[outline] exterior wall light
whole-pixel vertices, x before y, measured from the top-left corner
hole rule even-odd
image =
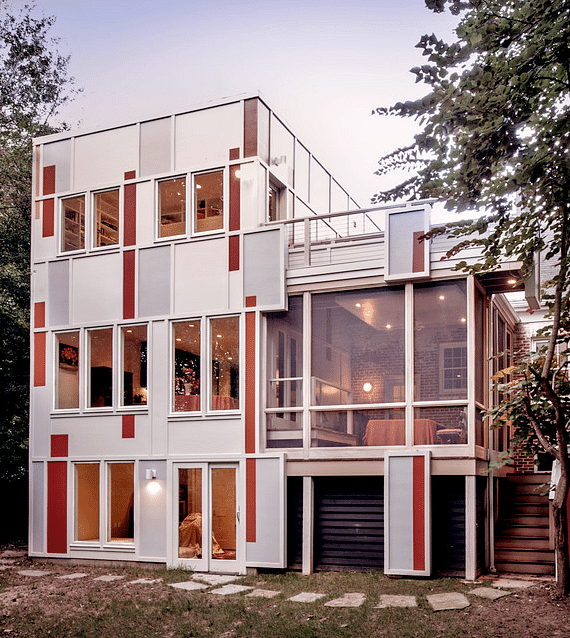
[[[160,484],[157,480],[157,473],[155,469],[146,469],[145,474],[145,479],[148,481],[145,487],[146,492],[152,497],[156,497],[162,490],[162,486]]]
[[[372,390],[372,384],[369,382],[365,382],[363,385],[363,390],[368,393],[369,392]]]

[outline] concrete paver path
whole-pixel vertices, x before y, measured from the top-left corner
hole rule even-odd
[[[459,609],[463,609],[469,606],[470,604],[466,596],[460,593],[451,592],[445,593],[428,595],[427,598],[428,602],[434,611],[438,611]]]
[[[376,608],[399,607],[417,607],[417,601],[415,596],[407,595],[395,595],[382,594],[380,597],[380,601],[376,607]]]

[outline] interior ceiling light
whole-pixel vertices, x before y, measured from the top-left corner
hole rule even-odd
[[[355,305],[358,309],[359,307],[360,309],[361,305],[360,303],[356,303]]]
[[[517,282],[517,280],[513,278],[507,280],[507,283],[511,285],[515,285]]]
[[[392,325],[390,324],[386,324],[386,329],[388,329],[388,330],[392,328]]]
[[[460,321],[463,323],[467,322],[466,321],[466,317],[461,317]]]
[[[363,385],[363,390],[366,392],[370,392],[372,388],[372,386],[370,382],[365,382]]]
[[[445,295],[439,295],[439,300],[443,301],[444,299],[445,301]]]

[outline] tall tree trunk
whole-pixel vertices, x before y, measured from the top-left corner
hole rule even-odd
[[[568,458],[566,453],[566,458],[562,457],[560,460],[561,464],[561,473],[560,478],[556,487],[555,497],[552,503],[555,538],[556,562],[556,576],[557,596],[562,597],[566,597],[570,591],[568,553],[568,522],[567,509],[568,489],[569,485],[568,478]]]

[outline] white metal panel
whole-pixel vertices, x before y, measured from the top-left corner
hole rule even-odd
[[[255,296],[257,308],[277,310],[286,310],[285,265],[286,258],[284,247],[283,227],[270,228],[272,229],[243,234],[243,269],[244,297]]]
[[[171,169],[171,118],[168,117],[141,123],[140,132],[140,175],[142,176],[169,172]]]
[[[271,173],[275,175],[282,183],[292,186],[294,177],[294,138],[292,134],[273,113],[271,114],[270,133],[270,143],[269,164]]]
[[[68,139],[46,144],[43,147],[43,156],[42,167],[51,166],[55,166],[55,193],[69,191],[71,182],[71,140]]]
[[[82,190],[102,185],[118,184],[123,181],[125,172],[134,170],[138,170],[138,153],[139,145],[137,125],[132,125],[77,137],[75,141],[74,170],[74,183],[73,190]]]
[[[136,520],[138,528],[138,557],[146,560],[166,561],[167,547],[167,463],[163,460],[145,460],[138,463],[139,502],[138,515]],[[151,480],[146,479],[146,469],[152,469],[156,471],[156,478]],[[155,493],[147,488],[152,481],[160,490]]]
[[[69,324],[69,319],[70,289],[69,278],[70,260],[61,260],[48,263],[48,287],[47,312],[46,317],[49,326],[65,326]]]
[[[162,245],[151,248],[147,248],[139,251],[138,304],[138,313],[139,317],[156,316],[169,314],[170,310],[171,245]]]
[[[251,228],[259,226],[261,222],[265,221],[266,175],[265,177],[266,169],[258,163],[249,162],[240,165],[240,228]]]
[[[154,181],[139,182],[136,186],[136,237],[137,245],[140,246],[151,244],[155,238],[157,225],[155,213],[155,194]]]
[[[46,382],[48,385],[41,387],[32,387],[32,396],[30,404],[30,453],[33,458],[40,458],[49,456],[50,450],[49,438],[50,428],[50,424],[49,413],[52,406],[51,387],[54,365],[52,358],[52,350],[50,347],[50,340],[48,336],[47,342],[46,355]]]
[[[168,452],[171,457],[183,457],[202,455],[211,455],[236,454],[244,452],[244,428],[242,419],[238,419],[172,420],[167,424],[168,430]]]
[[[192,314],[196,313],[227,310],[228,306],[228,250],[226,237],[175,245],[174,262],[174,306],[176,314],[185,313]]]
[[[234,103],[184,114],[176,116],[175,135],[175,170],[178,171],[208,168],[225,164],[229,158],[229,149],[234,148],[241,148],[243,133],[243,114],[240,102]]]
[[[312,157],[310,171],[310,200],[311,206],[317,214],[324,214],[330,211],[330,176],[326,170]]]
[[[47,282],[48,272],[46,263],[40,263],[33,266],[32,271],[32,302],[39,302],[46,301],[47,297]]]
[[[284,453],[274,457],[256,457],[256,538],[255,542],[246,542],[246,564],[250,567],[282,568],[286,567],[286,520],[285,516],[286,508],[285,471]]]
[[[152,454],[166,455],[168,446],[166,422],[171,400],[172,376],[170,370],[170,354],[171,350],[169,326],[168,321],[154,321],[149,324],[149,360],[151,364],[148,372],[150,381],[149,386],[149,415],[150,423],[155,425],[151,429],[151,446]]]
[[[56,218],[54,221],[55,228],[53,236],[43,237],[43,228],[42,211],[38,219],[32,218],[31,230],[32,236],[32,261],[39,261],[43,259],[52,258],[56,256],[58,251],[58,223]],[[40,212],[42,209],[42,204],[40,201]]]
[[[31,464],[31,474],[30,481],[31,485],[30,512],[30,551],[33,553],[41,553],[45,551],[44,536],[45,536],[44,517],[44,510],[46,506],[45,499],[45,485],[44,462],[35,462]]]
[[[385,277],[386,281],[410,279],[428,276],[430,263],[430,240],[424,240],[420,244],[416,244],[415,233],[426,233],[429,229],[429,207],[422,208],[410,207],[397,210],[386,210],[386,258]],[[418,269],[414,271],[414,257],[416,251],[424,256]]]
[[[73,260],[72,271],[72,320],[77,323],[82,322],[115,321],[122,318],[123,277],[122,266],[122,259],[120,253],[99,255]]]

